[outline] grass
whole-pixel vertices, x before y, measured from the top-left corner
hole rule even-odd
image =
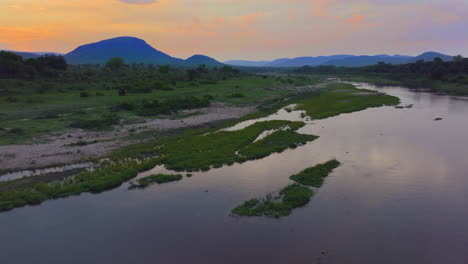
[[[214,127],[203,127],[175,132],[154,134],[157,139],[127,147],[110,155],[111,162],[93,171],[83,172],[71,178],[49,182],[43,182],[32,185],[20,185],[22,179],[0,183],[0,212],[27,205],[38,204],[46,200],[76,195],[86,192],[98,193],[118,187],[124,182],[137,176],[139,172],[146,171],[160,164],[177,171],[189,171],[208,170],[213,167],[219,167],[261,158],[315,140],[317,136],[300,134],[296,132],[305,123],[279,120],[259,122],[238,131],[217,131],[222,127],[226,127],[241,121],[258,117],[274,111],[283,106],[296,102],[314,118],[323,118],[349,112],[362,110],[366,108],[399,103],[398,98],[369,91],[356,89],[353,85],[341,84],[331,84],[322,91],[310,93],[302,98],[292,98],[288,100],[272,100],[259,114],[246,116],[235,122],[226,122]],[[247,215],[263,215],[277,217],[290,213],[292,209],[306,204],[313,194],[308,188],[295,184],[280,191],[278,199],[269,197],[263,200],[253,201],[234,211],[242,215],[242,208]],[[78,111],[71,116],[87,118],[91,115],[101,116],[101,108],[88,111]],[[37,121],[37,125],[47,127],[46,119],[34,119],[30,125]],[[261,140],[255,141],[264,131],[275,131]],[[52,121],[68,123],[60,118],[51,118]],[[24,129],[12,131],[18,134],[29,132]],[[128,159],[133,157],[141,158],[144,162]],[[16,121],[2,119],[0,123]],[[357,92],[371,93],[358,96]],[[11,129],[0,133],[10,133]]]
[[[322,119],[338,115],[344,113],[349,113],[362,110],[373,107],[379,107],[389,105],[398,105],[400,100],[396,97],[369,90],[359,89],[355,88],[353,85],[344,83],[330,83],[325,89],[321,90],[318,96],[313,96],[298,100],[296,101],[301,105],[297,108],[300,110],[305,110],[307,114],[313,119]]]
[[[176,99],[197,97],[208,98],[213,102],[221,102],[236,105],[247,105],[260,102],[267,98],[280,97],[287,95],[290,91],[286,89],[272,89],[272,87],[292,87],[298,85],[313,84],[318,82],[314,79],[301,77],[290,77],[291,82],[283,78],[264,78],[253,75],[248,77],[235,78],[213,82],[196,81],[190,82],[179,81],[172,90],[151,90],[147,93],[136,93],[128,92],[126,96],[119,96],[117,91],[108,88],[112,83],[105,82],[79,83],[79,81],[69,83],[65,82],[52,83],[54,87],[60,87],[60,91],[54,90],[42,94],[26,88],[18,88],[20,82],[22,87],[36,86],[35,82],[7,80],[0,80],[0,86],[8,91],[21,90],[16,95],[0,94],[0,129],[0,145],[28,143],[40,136],[45,134],[64,130],[74,123],[85,128],[93,127],[97,123],[92,121],[101,119],[112,113],[112,108],[116,106],[135,106],[135,110],[124,109],[115,114],[124,123],[128,120],[138,119],[142,115],[148,116],[151,111],[150,118],[156,118],[158,114],[168,114],[167,107],[164,105],[151,103],[157,101],[162,102],[166,100],[171,103]],[[88,92],[89,97],[80,97],[80,92],[75,87],[92,87]],[[22,129],[23,132],[18,134],[8,133],[8,129],[16,129]],[[145,99],[149,108],[141,110],[139,107]],[[195,102],[197,107],[206,106],[206,102]],[[103,124],[103,127],[108,128],[115,122]]]
[[[263,216],[276,218],[289,215],[293,209],[306,205],[314,194],[313,190],[298,184],[292,184],[279,191],[278,195],[274,197],[270,195],[263,199],[252,199],[245,202],[232,210],[232,214],[239,216]]]
[[[334,159],[322,164],[311,167],[304,170],[298,174],[290,176],[291,179],[297,182],[282,189],[277,195],[271,193],[262,199],[251,199],[236,207],[230,212],[234,215],[241,216],[263,216],[275,218],[289,215],[293,209],[306,205],[314,194],[313,190],[310,189],[306,186],[311,186],[319,188],[323,185],[324,180],[333,169],[337,168],[341,163]]]
[[[160,184],[169,182],[178,181],[182,179],[182,175],[180,174],[174,174],[176,175],[170,174],[158,174],[156,175],[151,175],[137,180],[137,184],[133,183],[130,185],[129,189],[141,188],[145,188],[152,184],[152,183],[156,183]]]
[[[300,184],[310,186],[317,187],[317,188],[322,186],[325,178],[336,168],[340,166],[340,162],[335,159],[322,164],[317,165],[313,167],[308,168],[297,174],[291,176],[290,178]]]
[[[352,82],[366,82],[374,84],[380,86],[399,86],[404,85],[404,83],[400,81],[394,80],[389,79],[382,75],[370,75],[366,76],[362,75],[363,76],[357,75],[346,75],[342,77],[342,80]]]
[[[122,161],[111,163],[93,171],[88,171],[80,173],[73,177],[48,183],[42,182],[36,183],[31,186],[24,186],[21,184],[24,179],[20,179],[6,182],[0,182],[0,211],[6,211],[27,205],[36,205],[48,200],[61,198],[76,195],[87,192],[98,193],[118,187],[124,182],[137,176],[139,172],[146,171],[157,165],[157,159],[152,159],[140,163],[136,161]]]
[[[185,136],[178,139],[167,142],[159,147],[159,152],[161,156],[161,162],[169,169],[179,171],[188,171],[209,170],[212,166],[216,167],[220,167],[224,165],[230,165],[237,162],[241,163],[250,160],[262,158],[276,152],[281,152],[288,148],[293,148],[302,143],[316,139],[318,137],[311,135],[304,135],[298,134],[293,131],[303,126],[304,122],[297,122],[274,120],[275,121],[258,122],[241,130],[233,131],[221,131],[213,133]],[[273,130],[287,127],[291,126],[284,131],[278,131],[267,137],[261,140],[254,142],[257,137],[264,131]]]
[[[10,181],[0,182],[0,212],[23,206],[39,204],[46,200],[78,195],[85,192],[98,193],[118,187],[124,182],[136,177],[138,173],[149,170],[160,164],[164,164],[169,168],[181,170],[207,170],[212,166],[222,166],[257,158],[292,147],[299,143],[314,140],[316,136],[296,134],[293,130],[305,125],[301,122],[279,121],[266,121],[257,123],[242,130],[236,131],[227,131],[215,132],[213,128],[203,128],[186,131],[179,135],[155,140],[154,145],[146,143],[137,147],[133,146],[113,157],[110,162],[93,171],[82,172],[71,178],[49,182],[43,182],[26,185],[22,184],[26,179],[21,179]],[[264,131],[283,128],[290,132],[281,136],[266,137],[254,143],[255,139]],[[156,179],[152,178],[145,179],[139,184],[146,185],[153,181],[158,182],[175,179],[181,177],[176,174],[175,178],[157,176]],[[127,158],[137,154],[141,157],[150,157],[141,162]],[[242,150],[246,152],[245,156],[235,153]],[[272,149],[269,144],[276,145]],[[283,136],[289,137],[287,140]]]

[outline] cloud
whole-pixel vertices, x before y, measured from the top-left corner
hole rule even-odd
[[[158,1],[156,0],[119,0],[119,1],[130,4],[150,4],[155,3]]]
[[[359,14],[356,14],[350,17],[351,18],[346,19],[346,22],[351,23],[357,23],[364,22],[365,18],[364,16]]]
[[[262,11],[261,11],[254,13],[250,13],[240,18],[240,26],[242,27],[246,27],[253,23],[255,23],[261,18],[265,16],[265,13]]]

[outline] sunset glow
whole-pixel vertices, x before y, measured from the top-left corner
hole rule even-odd
[[[466,31],[468,24],[468,2],[461,0],[366,0],[217,0],[69,0],[3,0],[0,4],[0,49],[24,51],[52,51],[66,53],[80,45],[118,36],[132,36],[144,39],[156,48],[177,57],[185,58],[196,53],[206,54],[220,60],[234,59],[271,59],[281,57],[310,56],[337,54],[379,54],[383,53],[416,55],[425,51],[432,50],[454,55],[459,54],[468,55],[468,35]]]

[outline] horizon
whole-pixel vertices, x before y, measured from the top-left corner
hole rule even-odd
[[[333,54],[320,55],[312,56],[306,55],[295,57],[280,57],[268,59],[261,60],[249,59],[238,59],[238,58],[222,60],[215,59],[221,62],[236,61],[250,61],[255,62],[266,61],[264,62],[272,61],[280,59],[290,59],[312,57],[324,57],[338,55],[363,56],[404,56],[415,57],[421,55],[425,53],[433,52],[440,53],[444,55],[455,56],[461,54],[444,54],[440,52],[432,50],[421,52],[417,54],[412,55],[406,54],[389,53],[363,54],[337,54],[339,53]],[[54,54],[65,55],[69,53],[62,53],[54,51],[28,51],[18,50],[0,49],[0,51],[20,52],[38,54]],[[105,39],[89,43],[83,44],[84,45],[91,44],[106,40],[125,37],[137,38],[130,36],[120,36],[106,39]],[[206,54],[202,54],[198,53],[199,54],[193,54],[186,57],[182,57],[172,56],[175,58],[180,58],[185,60],[197,55],[204,55],[210,57],[212,57]],[[71,52],[82,45],[80,45],[70,51]],[[152,47],[160,51],[162,51],[154,47]],[[171,54],[165,53],[171,56]]]
[[[414,56],[430,51],[451,55],[468,55],[468,35],[460,33],[468,26],[468,3],[461,0],[446,1],[440,0],[379,1],[359,0],[320,0],[312,2],[304,0],[283,1],[276,0],[267,7],[264,0],[257,0],[237,2],[230,0],[211,1],[173,0],[108,0],[63,2],[56,0],[45,0],[40,3],[30,0],[6,0],[0,7],[0,34],[4,36],[0,42],[0,49],[27,52],[48,52],[67,53],[82,45],[120,36],[131,36],[145,40],[151,46],[174,57],[187,58],[195,54],[207,55],[220,61],[237,60],[250,60],[259,61],[310,56],[325,56],[338,54],[365,55],[396,54]]]

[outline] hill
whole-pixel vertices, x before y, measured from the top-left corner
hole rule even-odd
[[[37,58],[44,55],[64,55],[59,53],[53,52],[23,52],[7,50],[2,50],[5,51],[10,52],[20,56],[25,60],[32,58]]]
[[[279,60],[274,61],[271,63],[267,64],[268,66],[273,67],[300,67],[306,65],[311,66],[315,66],[322,65],[327,62],[331,60],[335,60],[353,57],[352,55],[333,55],[331,56],[307,57],[298,57],[293,59],[281,60],[277,61]]]
[[[225,61],[224,64],[226,64],[236,66],[257,67],[263,67],[267,65],[271,61],[257,61],[239,60],[228,60],[230,61]]]
[[[195,55],[185,60],[185,64],[190,65],[199,65],[203,64],[207,66],[220,66],[224,65],[224,64],[210,57],[202,55]]]
[[[426,52],[416,57],[401,55],[393,55],[393,56],[384,54],[371,56],[365,55],[358,56],[354,55],[336,55],[312,57],[299,57],[291,59],[286,58],[278,59],[271,61],[256,61],[236,60],[226,61],[225,63],[229,65],[241,66],[272,67],[294,67],[311,66],[330,65],[340,67],[358,67],[374,65],[380,62],[384,62],[388,64],[403,64],[415,62],[419,60],[431,61],[438,57],[445,61],[450,61],[454,58],[450,56],[434,52]]]
[[[118,37],[80,46],[71,52],[65,55],[65,58],[69,64],[103,64],[113,57],[120,57],[125,60],[126,63],[134,63],[161,64],[175,65],[184,63],[184,61],[180,59],[172,57],[162,52],[157,50],[145,42],[144,40],[132,37]]]
[[[406,62],[413,57],[408,56],[404,56],[396,55],[394,56],[384,55],[368,56],[362,55],[364,56],[355,56],[341,59],[337,60],[331,60],[322,64],[323,65],[331,65],[339,67],[357,67],[373,65],[377,64],[380,62],[384,62],[390,64],[401,64],[408,63]]]
[[[422,54],[409,60],[410,63],[416,62],[420,60],[427,61],[425,62],[432,61],[436,58],[440,58],[444,61],[452,61],[454,57],[443,54],[435,52],[426,52]]]

